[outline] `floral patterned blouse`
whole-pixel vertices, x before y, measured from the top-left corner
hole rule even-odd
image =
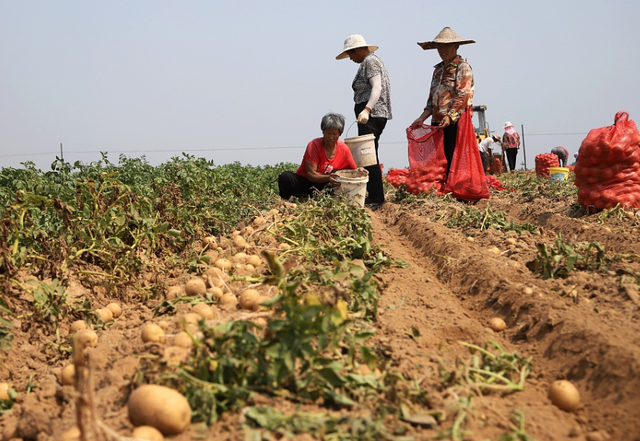
[[[373,53],[369,53],[360,64],[352,85],[354,92],[354,104],[367,103],[370,97],[372,89],[369,79],[379,74],[381,75],[381,84],[382,88],[380,97],[371,112],[371,117],[387,118],[389,121],[392,117],[390,94],[390,84],[388,72],[385,65],[378,56]]]
[[[449,116],[452,122],[456,123],[463,111],[472,104],[474,92],[474,86],[473,73],[470,65],[458,54],[452,62],[446,65],[442,62],[435,66],[430,89],[430,93],[425,110],[429,110],[432,115],[432,126],[441,121],[445,116]]]

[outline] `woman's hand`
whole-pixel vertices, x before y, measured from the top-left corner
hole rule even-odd
[[[367,169],[366,171],[366,169],[362,167],[358,167],[357,170],[361,173],[365,175],[368,175],[369,173]]]
[[[446,127],[448,127],[451,123],[451,119],[448,115],[444,117],[440,123],[440,125],[439,126],[443,128]]]
[[[340,186],[340,184],[337,179],[338,177],[338,175],[334,173],[328,175],[329,180],[328,181],[328,185],[332,187],[336,187]]]

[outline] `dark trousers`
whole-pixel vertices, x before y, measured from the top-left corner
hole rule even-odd
[[[446,177],[448,178],[449,173],[455,148],[457,139],[457,123],[452,123],[443,129],[443,137],[444,151],[447,162],[446,173]]]
[[[313,196],[317,192],[322,191],[326,185],[325,183],[314,183],[308,180],[308,179],[293,172],[285,171],[278,176],[278,183],[279,193],[280,197],[286,200],[294,196],[301,198]]]
[[[387,118],[370,117],[368,122],[364,125],[358,123],[358,136],[369,134],[374,134],[375,140],[376,164],[370,166],[364,167],[369,173],[367,187],[368,195],[366,199],[366,203],[382,203],[385,201],[382,177],[382,171],[379,165],[379,157],[378,153],[379,143],[379,139],[387,123]],[[354,108],[356,117],[365,109],[366,103],[355,104]]]
[[[516,159],[518,151],[518,149],[516,148],[510,148],[506,150],[506,154],[510,171],[511,171],[515,170],[516,166]]]
[[[488,173],[489,169],[490,153],[480,151],[481,161],[482,161],[483,169],[485,172],[485,174]]]

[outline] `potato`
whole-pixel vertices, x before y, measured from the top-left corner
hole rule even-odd
[[[239,299],[239,304],[242,309],[252,310],[256,308],[256,300],[260,297],[260,293],[256,290],[250,288],[245,290],[240,294]]]
[[[122,312],[121,306],[117,303],[111,303],[106,306],[106,309],[108,309],[112,312],[113,316],[113,318],[119,318]]]
[[[88,329],[81,329],[74,334],[74,338],[77,338],[80,345],[84,347],[96,347],[98,344],[98,337],[95,331]]]
[[[489,320],[489,325],[491,329],[495,332],[499,332],[504,330],[505,328],[506,330],[506,325],[505,321],[501,318],[497,317],[494,317]]]
[[[105,323],[113,320],[113,314],[111,310],[106,308],[100,308],[102,309],[98,309],[94,312],[100,317],[100,319]]]
[[[180,285],[175,285],[177,286],[172,286],[168,287],[165,296],[167,300],[174,300],[183,296],[184,292],[184,287]]]
[[[225,293],[219,300],[219,304],[222,309],[227,310],[227,311],[236,309],[237,303],[238,305],[238,300],[234,293]]]
[[[203,239],[203,245],[212,248],[216,248],[217,246],[217,241],[216,237],[212,236],[208,236]]]
[[[246,263],[255,266],[253,267],[257,267],[261,265],[262,263],[260,256],[254,254],[247,256],[247,261]]]
[[[60,437],[60,441],[79,441],[81,437],[81,433],[80,429],[76,426],[76,427],[71,428],[62,433]]]
[[[60,374],[60,382],[63,386],[67,386],[74,385],[75,381],[75,376],[76,370],[74,364],[69,364],[64,366]]]
[[[223,295],[224,294],[221,288],[216,286],[215,286],[208,288],[207,292],[211,294],[216,298],[220,299]]]
[[[193,345],[193,341],[192,339],[187,332],[183,331],[179,331],[173,338],[173,345],[182,348],[190,349]]]
[[[515,245],[517,241],[516,240],[515,238],[510,238],[512,237],[505,239],[505,244],[509,246]]]
[[[177,346],[170,346],[165,349],[164,354],[164,358],[167,363],[172,364],[182,364],[187,362],[189,358],[189,349]]]
[[[265,295],[261,295],[257,300],[256,298],[256,303],[255,307],[257,310],[264,311],[269,309],[269,307],[260,304],[271,300],[270,296]]]
[[[185,287],[185,294],[188,296],[199,296],[205,294],[206,290],[206,285],[203,279],[199,277],[193,278],[186,282]]]
[[[256,217],[253,221],[253,226],[258,227],[264,226],[266,223],[267,222],[265,218],[263,217]]]
[[[278,245],[278,249],[281,250],[288,250],[292,247],[287,243],[281,243]]]
[[[238,252],[232,256],[232,262],[236,263],[240,263],[242,264],[246,263],[248,257],[246,253],[244,252]]]
[[[224,270],[228,270],[232,268],[232,263],[229,259],[223,258],[219,258],[219,259],[215,261],[214,266],[217,268]]]
[[[202,318],[203,317],[199,314],[195,312],[189,312],[191,313],[186,313],[179,317],[178,319],[179,323],[189,325],[197,325]]]
[[[164,437],[161,432],[157,429],[151,426],[143,425],[144,426],[139,426],[134,429],[132,433],[133,438],[143,439],[151,441],[164,441]]]
[[[82,329],[86,329],[87,328],[86,324],[84,320],[77,320],[70,324],[70,333],[74,333]]]
[[[236,249],[241,250],[245,249],[247,244],[245,238],[239,235],[235,235],[233,239],[233,244]]]
[[[0,384],[0,401],[5,400],[9,400],[10,398],[9,393],[9,389],[10,387],[8,383],[4,382],[3,382],[1,383]]]
[[[533,290],[533,289],[529,287],[525,287],[524,289],[523,287],[523,294],[528,295],[532,295],[534,291]]]
[[[198,314],[200,316],[205,319],[211,319],[215,316],[211,308],[208,304],[204,303],[199,303],[195,305],[192,308],[191,312]]]
[[[176,390],[163,386],[150,384],[146,384],[139,387],[132,392],[128,400],[127,406],[129,418],[134,426],[148,425],[157,429],[165,436],[177,435],[181,433],[189,426],[191,419],[191,408],[186,398]]]
[[[154,342],[163,343],[165,339],[165,334],[163,329],[159,325],[152,323],[146,323],[142,328],[141,333],[141,337],[144,343]]]
[[[159,327],[161,327],[163,331],[167,332],[169,330],[170,324],[167,320],[162,320],[157,323]]]
[[[556,380],[551,385],[549,390],[548,397],[554,405],[563,410],[568,412],[572,412],[578,408],[580,404],[580,396],[576,387],[570,382],[566,380]]]

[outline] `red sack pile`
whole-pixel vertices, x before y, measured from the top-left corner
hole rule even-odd
[[[558,156],[552,153],[545,153],[536,155],[535,160],[535,166],[536,176],[543,177],[550,178],[549,167],[559,167],[560,165]]]
[[[406,179],[409,174],[409,170],[405,169],[390,168],[386,176],[386,180],[392,185],[396,188],[405,183]]]
[[[506,172],[506,168],[504,164],[499,157],[496,157],[492,155],[491,157],[491,161],[489,165],[489,173],[496,175]]]
[[[422,193],[428,194],[434,191],[438,194],[443,194],[444,188],[444,182],[446,171],[446,158],[444,167],[434,167],[410,168],[408,176],[406,178],[405,185],[407,192],[416,195]]]
[[[471,115],[472,113],[470,106],[462,114],[458,122],[456,144],[445,189],[445,193],[450,193],[457,199],[468,201],[475,201],[485,198],[489,198],[490,191],[486,181]]]
[[[405,184],[407,191],[413,194],[426,193],[435,190],[438,194],[442,194],[446,173],[446,168],[447,162],[444,154],[443,133],[439,127],[424,125],[412,125],[406,129],[408,143],[409,169],[409,173],[406,178]]]
[[[627,111],[619,111],[615,116],[614,125],[592,130],[588,134],[581,144],[578,157],[578,161],[575,167],[575,184],[578,188],[578,202],[584,207],[592,206],[599,210],[615,207],[619,204],[628,209],[640,207],[640,135],[634,121],[628,119]]]
[[[507,190],[507,188],[502,186],[502,185],[497,177],[489,175],[488,174],[485,178],[488,186],[491,188],[495,189],[500,191]]]

